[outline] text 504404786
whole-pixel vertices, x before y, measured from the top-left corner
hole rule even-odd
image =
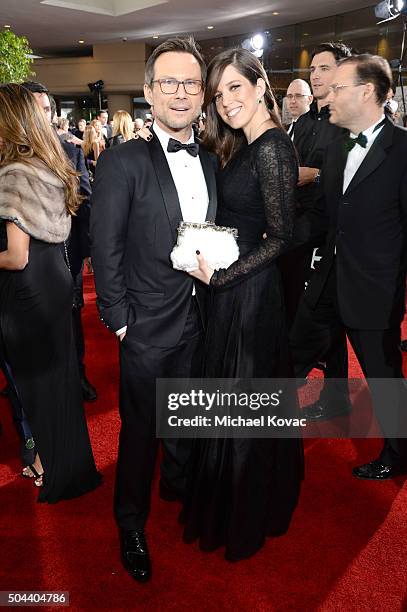
[[[16,607],[29,606],[50,606],[54,607],[59,606],[69,606],[69,592],[58,592],[36,591],[0,591],[0,606]]]

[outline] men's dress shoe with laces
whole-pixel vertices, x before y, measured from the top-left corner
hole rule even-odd
[[[396,476],[405,473],[405,470],[403,470],[398,466],[390,466],[383,463],[379,460],[374,460],[366,464],[353,468],[352,472],[354,476],[361,479],[378,480],[385,480]]]
[[[348,415],[351,411],[351,406],[345,403],[343,406],[335,407],[331,408],[317,400],[317,401],[305,407],[302,412],[303,417],[310,421],[321,421],[330,419],[339,416],[343,416]]]
[[[82,377],[81,380],[82,396],[84,401],[93,402],[91,401],[96,401],[97,397],[97,393],[95,387],[88,381],[86,377]]]
[[[147,582],[151,576],[151,563],[145,535],[143,530],[120,530],[121,558],[123,565],[132,578],[140,582]]]

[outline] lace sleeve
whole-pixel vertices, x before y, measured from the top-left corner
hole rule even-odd
[[[267,238],[263,240],[251,251],[240,258],[227,269],[222,269],[215,271],[210,282],[210,286],[215,287],[233,286],[241,282],[247,277],[259,272],[263,269],[282,252],[291,240],[293,230],[295,207],[295,189],[298,178],[298,166],[292,144],[282,133],[278,138],[273,138],[261,143],[256,151],[255,168],[259,182],[264,206],[267,225],[265,231]]]

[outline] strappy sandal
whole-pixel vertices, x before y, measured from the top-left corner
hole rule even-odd
[[[27,466],[32,473],[34,475],[28,477],[34,478],[34,485],[37,487],[42,487],[44,483],[43,481],[44,479],[44,471],[40,474],[33,465],[29,465],[31,466]]]
[[[34,478],[34,474],[31,469],[31,467],[32,466],[28,465],[24,467],[21,473],[21,476],[25,478]]]

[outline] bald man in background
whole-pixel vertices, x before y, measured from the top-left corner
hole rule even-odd
[[[295,125],[299,117],[309,111],[313,98],[309,84],[304,79],[294,79],[290,84],[287,90],[286,98],[287,104],[287,109],[291,116],[292,121],[287,130],[287,132],[293,142],[295,138]]]
[[[294,321],[300,299],[304,291],[306,281],[309,275],[310,247],[305,245],[284,254],[279,258],[279,266],[282,278],[286,309],[287,324],[290,329]],[[309,112],[313,97],[309,84],[304,79],[295,79],[289,84],[286,95],[286,107],[291,116],[291,123],[287,128],[287,132],[295,146],[296,131],[296,127],[298,119]],[[300,193],[296,193],[299,205],[297,210],[297,214],[301,214],[301,200]]]

